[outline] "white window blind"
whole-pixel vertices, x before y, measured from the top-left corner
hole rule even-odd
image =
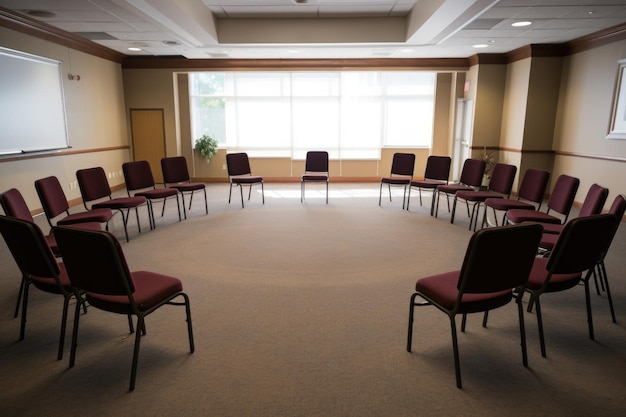
[[[340,71],[334,72],[202,72],[189,75],[193,142],[204,134],[210,135],[230,151],[246,151],[250,156],[285,157],[303,160],[308,150],[327,150],[332,159],[378,159],[382,147],[431,147],[434,106],[435,73],[412,71]]]

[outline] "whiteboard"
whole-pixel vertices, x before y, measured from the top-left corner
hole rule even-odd
[[[0,156],[69,148],[61,67],[62,62],[22,52],[0,47]]]

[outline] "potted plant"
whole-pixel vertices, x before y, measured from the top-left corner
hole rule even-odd
[[[200,154],[206,161],[208,163],[213,156],[217,154],[218,147],[218,143],[215,139],[210,136],[205,134],[201,138],[197,139],[195,143],[194,150]]]
[[[486,147],[484,147],[484,152],[479,155],[478,159],[485,161],[485,170],[484,172],[482,186],[487,186],[490,180],[492,171],[495,165],[495,158],[492,152],[488,151]]]

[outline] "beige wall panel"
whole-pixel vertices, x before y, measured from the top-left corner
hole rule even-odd
[[[356,161],[346,160],[342,162],[342,176],[348,178],[363,177],[370,178],[375,177],[379,177],[380,175],[378,171],[379,162],[375,160],[361,161]]]
[[[619,60],[626,56],[626,41],[621,41],[572,55],[564,60],[554,143],[554,148],[557,154],[553,171],[554,177],[564,172],[582,179],[581,189],[585,192],[592,183],[596,182],[610,188],[610,201],[618,193],[626,193],[626,140],[606,140],[616,74]],[[579,193],[576,201],[581,202],[584,196]]]
[[[555,134],[555,149],[581,152],[599,155],[612,155],[626,157],[626,141],[605,139],[610,118],[613,93],[619,60],[625,57],[626,51],[626,40],[569,56],[564,63],[564,75],[561,85],[561,91],[557,116],[557,128]]]
[[[500,143],[500,136],[506,75],[506,67],[503,65],[480,65],[476,81],[476,89],[477,93],[474,102],[474,122],[472,131],[471,146],[498,146]]]
[[[127,109],[136,108],[162,108],[164,112],[164,121],[166,148],[166,156],[174,156],[178,155],[177,131],[176,120],[176,111],[174,103],[175,94],[174,83],[174,78],[172,70],[167,69],[145,70],[123,69],[124,85],[124,90]],[[128,110],[127,117],[129,117]]]
[[[526,112],[526,120],[524,131],[523,145],[524,149],[551,149],[552,145],[558,101],[563,58],[533,58],[530,73],[530,79],[528,91],[528,98]]]
[[[528,94],[531,60],[532,59],[528,58],[507,65],[507,74],[502,116],[502,124],[500,141],[500,145],[507,148],[520,149],[524,146],[524,136],[525,124],[527,117]]]

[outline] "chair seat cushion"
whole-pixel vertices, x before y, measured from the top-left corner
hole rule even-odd
[[[561,219],[551,215],[544,212],[534,211],[523,209],[513,209],[507,211],[506,215],[508,220],[513,223],[517,224],[530,221],[533,222],[550,223],[561,224]]]
[[[251,184],[263,182],[263,177],[261,176],[243,176],[239,177],[231,177],[231,182],[237,184]]]
[[[457,286],[459,278],[460,271],[452,271],[446,273],[425,277],[418,280],[416,284],[416,291],[427,299],[432,301],[448,310],[452,310],[454,308],[458,294],[458,290]],[[512,290],[503,291],[485,294],[483,293],[466,293],[463,295],[459,313],[470,313],[490,310],[504,305],[510,302],[512,298]]]
[[[539,222],[526,221],[525,224],[534,224],[532,223],[540,224],[543,228],[543,233],[546,234],[552,234],[556,235],[560,234],[564,227],[564,225],[562,224],[551,223]]]
[[[505,199],[499,198],[501,199],[489,199],[485,200],[485,205],[492,208],[496,210],[505,211],[515,209],[535,210],[537,208],[532,204],[517,200]]]
[[[170,187],[178,190],[182,192],[201,190],[205,188],[206,187],[204,183],[180,183],[182,184],[171,185]]]
[[[137,271],[131,273],[132,278],[135,289],[133,297],[137,306],[140,311],[146,311],[178,295],[183,289],[181,281],[177,278],[157,273],[146,271]],[[95,294],[87,292],[86,296],[90,304],[97,308],[121,314],[132,314],[131,305],[128,296],[124,295],[105,295]]]
[[[456,197],[468,201],[484,201],[490,198],[495,199],[501,199],[505,197],[494,192],[484,191],[468,191],[464,190],[456,192]]]
[[[545,292],[553,292],[562,291],[578,285],[583,274],[579,272],[580,273],[566,274],[553,274]],[[536,258],[533,264],[528,282],[527,283],[526,288],[533,290],[538,290],[543,285],[548,273],[546,268],[549,258]]]
[[[406,185],[410,183],[411,179],[409,178],[403,178],[387,177],[383,177],[385,178],[381,178],[381,183],[385,184],[398,185]]]
[[[439,186],[443,185],[447,185],[445,181],[433,180],[423,179],[425,180],[414,180],[410,182],[411,187],[416,187],[420,188],[433,189],[438,187]]]
[[[557,234],[548,233],[544,233],[541,238],[539,246],[541,248],[548,251],[552,251],[558,239],[559,235]]]
[[[165,198],[177,195],[178,190],[171,188],[160,188],[156,189],[152,189],[144,191],[138,192],[134,196],[140,196],[144,197],[148,199],[158,199]]]
[[[60,294],[61,292],[54,278],[48,277],[44,277],[30,276],[31,280],[34,286],[41,290],[49,293]],[[64,265],[62,262],[58,263],[60,272],[59,275],[59,279],[60,283],[64,289],[68,292],[72,292],[72,287]]]
[[[112,219],[113,213],[109,208],[99,208],[82,212],[74,213],[69,215],[64,218],[59,220],[58,223],[60,225],[65,225],[78,223],[91,222],[105,223]]]
[[[307,174],[302,176],[302,181],[328,181],[328,177],[329,176],[325,175]]]
[[[441,185],[437,187],[437,191],[441,193],[452,194],[454,194],[459,191],[464,191],[475,190],[472,187],[463,185],[455,184],[449,184],[447,185]]]
[[[92,209],[101,208],[119,209],[124,208],[134,208],[142,205],[146,203],[146,198],[142,196],[136,196],[132,197],[128,197],[116,198],[96,203],[92,205]]]

